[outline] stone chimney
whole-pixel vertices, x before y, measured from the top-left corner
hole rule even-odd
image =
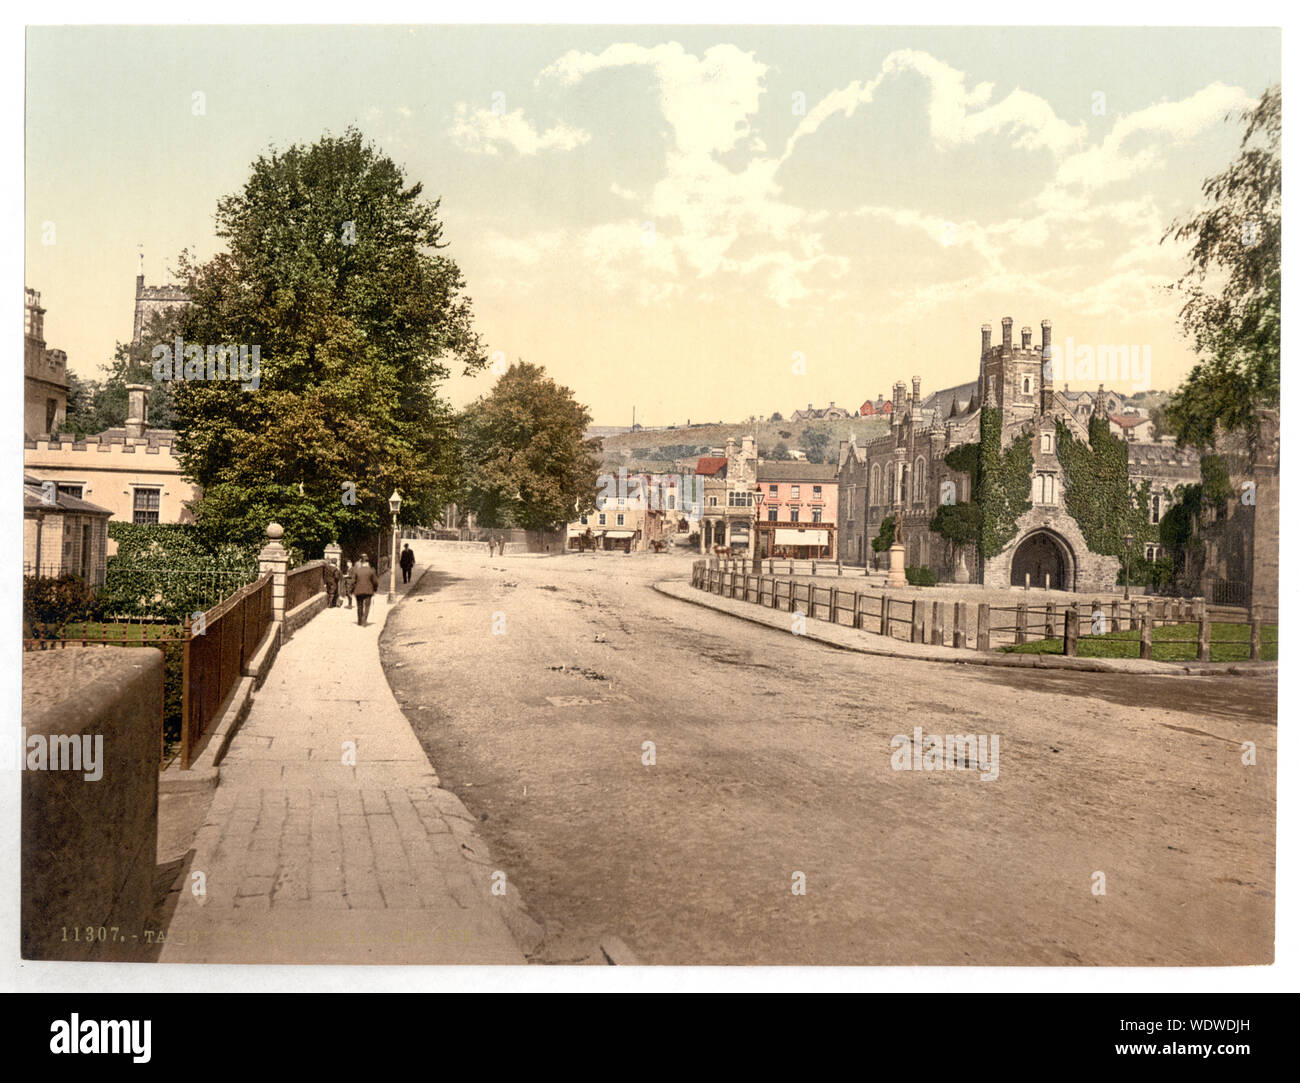
[[[125,424],[127,438],[139,439],[143,437],[148,424],[148,404],[149,386],[142,384],[128,384],[126,388],[128,393],[128,413]]]
[[[987,353],[991,347],[991,340],[992,328],[990,324],[984,323],[981,328],[982,340],[981,355]]]
[[[919,408],[921,400],[921,380],[919,376],[912,376],[912,403],[914,409]]]
[[[1031,349],[1032,339],[1032,330],[1028,325],[1021,328],[1022,349],[1027,351]]]
[[[1002,344],[1005,349],[1009,351],[1012,346],[1012,337],[1013,317],[1007,316],[1002,319]]]
[[[893,408],[891,418],[891,426],[895,426],[900,423],[905,393],[905,384],[900,381],[893,384]]]

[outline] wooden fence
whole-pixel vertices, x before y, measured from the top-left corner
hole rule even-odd
[[[1041,652],[1078,656],[1080,637],[1087,641],[1088,656],[1125,657],[1178,661],[1184,652],[1200,661],[1258,660],[1267,654],[1277,657],[1277,607],[1257,607],[1252,613],[1230,607],[1208,606],[1201,600],[1146,598],[1086,603],[995,606],[988,603],[891,597],[887,589],[863,591],[857,589],[796,580],[798,562],[777,561],[772,572],[754,572],[746,561],[707,559],[692,564],[691,585],[706,592],[913,642],[989,651],[1042,643]]]

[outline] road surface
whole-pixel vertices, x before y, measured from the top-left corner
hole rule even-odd
[[[589,554],[542,559],[444,551],[422,546],[418,587],[389,620],[380,647],[388,679],[443,782],[474,812],[495,860],[548,933],[539,962],[593,961],[602,937],[620,937],[642,962],[669,964],[1245,964],[1271,960],[1273,932],[1276,683],[1260,678],[1147,677],[940,665],[850,654],[661,596],[649,584],[688,573],[686,555]],[[997,778],[982,770],[895,770],[897,738],[914,734],[998,736]],[[1243,765],[1243,742],[1254,742],[1256,764]]]

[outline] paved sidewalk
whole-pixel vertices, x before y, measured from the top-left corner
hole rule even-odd
[[[220,767],[220,779],[185,872],[159,960],[164,962],[281,963],[522,963],[526,960],[509,927],[532,926],[515,902],[491,894],[491,861],[462,802],[444,789],[390,690],[379,660],[378,638],[391,609],[382,592],[374,597],[368,627],[357,627],[355,609],[326,609],[305,625],[283,647]],[[194,895],[195,873],[203,873],[206,895]],[[416,565],[413,584],[425,567]]]
[[[805,618],[802,633],[804,637],[833,647],[865,654],[929,662],[1012,668],[1033,668],[1167,676],[1224,675],[1265,677],[1278,675],[1277,663],[1244,661],[1232,663],[1160,662],[1135,659],[1108,659],[982,651],[911,642],[815,618]],[[654,583],[654,589],[659,593],[786,633],[792,634],[792,615],[783,608],[776,609],[718,595],[696,588],[686,579]]]

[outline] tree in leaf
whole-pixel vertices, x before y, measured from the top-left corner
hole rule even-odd
[[[978,506],[968,501],[950,504],[941,504],[929,524],[929,529],[944,539],[948,547],[948,565],[955,566],[957,554],[967,547],[975,545],[980,539],[982,527],[982,516]]]
[[[808,462],[813,463],[824,463],[831,436],[827,432],[816,430],[811,427],[806,427],[801,434],[800,441]]]
[[[446,254],[438,200],[428,200],[395,163],[352,130],[258,157],[242,189],[218,201],[215,223],[228,249],[200,265],[184,254],[180,263],[192,305],[184,314],[183,335],[190,345],[260,347],[257,381],[185,381],[174,386],[185,473],[205,488],[196,519],[205,528],[232,541],[259,540],[270,518],[285,526],[287,543],[314,557],[336,536],[346,548],[388,523],[388,495],[400,489],[406,521],[430,523],[457,486],[454,413],[437,391],[454,364],[469,374],[486,362],[459,269]]]
[[[1209,207],[1185,219],[1173,222],[1163,237],[1191,243],[1188,267],[1174,287],[1184,298],[1179,320],[1200,359],[1168,404],[1165,421],[1181,445],[1213,447],[1218,433],[1241,431],[1253,440],[1258,434],[1258,409],[1276,407],[1280,402],[1281,106],[1280,85],[1265,91],[1257,105],[1239,116],[1246,125],[1239,155],[1226,171],[1206,180],[1201,188]]]
[[[490,393],[469,406],[460,419],[464,500],[485,527],[550,530],[594,509],[601,441],[583,437],[591,419],[586,407],[576,401],[571,390],[555,383],[540,366],[518,361],[500,376]]]

